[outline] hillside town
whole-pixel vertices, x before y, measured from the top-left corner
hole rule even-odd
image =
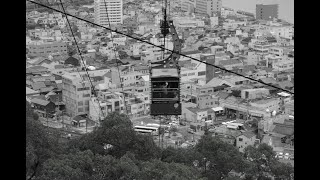
[[[63,130],[70,139],[91,132],[100,125],[107,115],[114,112],[126,114],[135,126],[142,126],[164,127],[163,136],[154,136],[154,141],[164,148],[168,146],[185,148],[196,145],[203,134],[208,134],[234,146],[241,152],[249,145],[253,146],[265,143],[272,147],[280,162],[288,162],[293,165],[294,157],[294,25],[274,17],[270,18],[249,13],[222,6],[221,0],[203,1],[214,4],[213,8],[202,8],[193,0],[170,0],[169,15],[174,24],[182,45],[181,53],[193,59],[181,56],[178,63],[181,68],[181,88],[180,92],[182,111],[181,116],[171,116],[155,117],[150,115],[150,63],[161,60],[163,56],[168,57],[171,52],[108,30],[109,24],[104,22],[98,9],[104,6],[104,2],[96,0],[84,5],[65,5],[66,13],[106,27],[102,28],[58,12],[30,10],[26,14],[26,98],[45,126]],[[160,21],[163,17],[162,1],[150,0],[113,0],[111,5],[107,2],[110,9],[114,6],[115,15],[108,20],[112,29],[166,48],[172,50],[173,42],[169,35],[164,41],[160,31]],[[53,8],[63,10],[57,5],[52,5]],[[231,72],[243,75],[239,76]],[[203,62],[217,66],[208,65]]]

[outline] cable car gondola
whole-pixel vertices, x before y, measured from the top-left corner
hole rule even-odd
[[[181,53],[181,44],[177,33],[174,27],[172,19],[167,21],[165,16],[165,20],[161,21],[161,31],[165,38],[166,34],[171,34],[173,42],[173,53],[167,58],[161,61],[151,63],[150,70],[151,94],[151,98],[150,113],[152,116],[165,115],[181,115],[180,90],[180,68],[178,64],[178,60],[180,56],[179,53]]]

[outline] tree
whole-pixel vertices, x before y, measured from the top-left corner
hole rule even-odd
[[[233,146],[227,143],[223,142],[219,139],[215,137],[207,136],[202,136],[198,143],[195,147],[197,151],[203,155],[204,160],[200,161],[200,166],[204,167],[206,175],[209,179],[214,177],[215,178],[224,178],[228,175],[231,170],[238,172],[243,172],[247,166],[247,164],[244,159],[241,153]]]
[[[62,180],[66,179],[75,180],[89,179],[89,178],[93,173],[93,163],[94,155],[91,151],[87,151],[79,152],[79,151],[75,153],[64,154],[59,156],[55,158],[51,158],[45,162],[42,169],[40,175],[36,178],[43,180],[49,180],[53,179]]]
[[[117,158],[121,157],[129,151],[135,154],[138,159],[148,160],[157,156],[158,152],[159,151],[151,137],[136,134],[133,128],[131,120],[126,115],[115,112],[108,115],[102,123],[100,127],[88,134],[84,135],[80,138],[72,141],[69,146],[69,151],[74,151],[76,148],[82,151],[87,150],[91,150],[93,153],[103,155],[111,155]]]
[[[169,131],[169,137],[172,132],[173,136],[176,136],[176,133],[178,130],[176,126],[174,126],[170,128]]]
[[[276,161],[276,162],[271,163],[270,167],[271,171],[276,178],[283,179],[290,179],[291,176],[294,172],[294,170],[291,164],[287,164],[280,162]]]
[[[262,144],[261,144],[257,147],[249,146],[244,150],[244,154],[247,159],[251,162],[250,164],[250,168],[247,169],[247,174],[253,177],[261,178],[266,177],[266,173],[268,175],[272,175],[279,178],[290,179],[290,176],[293,172],[293,167],[289,164],[285,164],[278,161],[275,157],[275,155],[276,155],[271,146],[268,145],[264,143]]]
[[[120,51],[122,50],[118,51],[119,55],[119,58],[122,59],[129,57],[128,56],[128,54],[124,51]]]
[[[47,132],[45,128],[35,114],[28,102],[26,102],[26,177],[31,178],[35,176],[43,162],[44,162],[48,159],[56,154],[61,152],[61,147],[58,142],[58,138],[56,138],[58,135],[56,131],[52,131],[50,136]]]

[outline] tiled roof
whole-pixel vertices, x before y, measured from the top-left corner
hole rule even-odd
[[[278,83],[280,87],[284,89],[289,88],[290,88],[294,87],[293,83],[289,81],[283,81]]]
[[[70,64],[74,66],[79,66],[80,65],[79,60],[71,56],[65,60],[64,64]]]
[[[229,59],[231,60],[224,60],[219,62],[219,64],[223,66],[237,64],[242,64],[242,62],[238,60],[234,59]]]
[[[99,76],[93,76],[95,77],[91,77],[93,81],[96,81],[94,82],[99,81],[105,80],[102,78],[104,77]]]
[[[44,82],[36,82],[31,85],[33,90],[38,90],[42,88],[45,88],[46,86]]]
[[[38,91],[34,91],[34,90],[27,87],[26,88],[26,95],[31,94],[38,93]]]
[[[221,99],[225,99],[230,96],[230,94],[225,92],[220,92],[222,91],[218,92],[216,96],[220,97]]]
[[[181,52],[181,54],[188,55],[194,54],[198,54],[201,52],[199,50],[195,50],[193,51],[189,51]]]
[[[48,105],[50,102],[50,101],[43,100],[41,99],[35,98],[31,100],[32,103],[37,104],[44,106]]]
[[[61,102],[62,100],[62,94],[57,94],[53,95],[49,95],[49,97],[50,101],[54,103]]]
[[[49,92],[55,88],[51,86],[49,87],[45,87],[40,89],[41,94],[43,92]]]
[[[252,132],[245,132],[241,134],[250,139],[251,138],[255,136],[257,136]]]
[[[273,132],[285,135],[292,135],[294,132],[294,126],[292,125],[288,125],[284,124],[274,123],[274,127],[272,131]]]
[[[265,83],[270,84],[275,84],[278,82],[273,78],[270,77],[266,78],[261,78],[260,80]]]

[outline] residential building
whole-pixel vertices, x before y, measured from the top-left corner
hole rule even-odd
[[[212,28],[219,25],[219,20],[218,16],[213,16],[215,17],[210,17],[210,22],[211,28]]]
[[[288,59],[282,60],[272,64],[272,68],[274,68],[274,70],[279,71],[283,71],[288,70],[294,68],[294,62],[293,57],[292,59]]]
[[[203,14],[207,14],[207,0],[196,0],[196,7],[195,12],[198,13]]]
[[[35,56],[47,56],[52,53],[58,53],[67,54],[67,47],[66,43],[62,42],[51,42],[43,43],[39,42],[35,42],[33,43],[29,43],[27,46],[27,47],[29,50],[28,55]]]
[[[221,16],[222,0],[207,0],[207,13],[209,16],[213,16],[216,15],[220,17]]]
[[[267,5],[261,4],[256,4],[256,19],[261,20],[273,20],[274,18],[278,18],[278,4],[271,4]]]
[[[241,91],[241,98],[244,99],[252,99],[263,98],[261,97],[265,96],[269,95],[269,90],[265,88],[259,88],[255,89],[245,89]]]
[[[99,92],[97,97],[92,97],[90,101],[89,102],[89,115],[90,119],[91,119],[98,122],[99,120],[103,120],[109,113],[114,112],[124,113],[124,102],[123,97],[125,96],[121,93],[117,92]]]
[[[196,6],[195,12],[198,13],[204,14],[208,14],[209,16],[218,15],[220,16],[221,12],[222,4],[222,0],[196,0]]]
[[[196,2],[196,0],[181,0],[181,5],[180,3],[181,10],[186,12],[193,13],[195,12]]]
[[[109,22],[110,20],[110,24],[114,25],[115,24],[122,24],[123,22],[123,1],[121,0],[95,0],[94,3],[94,15],[95,23],[107,27],[109,27]]]
[[[290,101],[292,102],[287,103],[283,106],[285,106],[285,113],[290,115],[294,116],[294,101]]]
[[[196,123],[203,123],[208,120],[214,120],[215,118],[215,111],[210,108],[201,109],[196,107],[186,107],[182,112],[183,118],[187,120],[185,121],[188,121]]]
[[[243,133],[239,136],[236,138],[236,146],[239,150],[240,152],[244,152],[244,149],[249,146],[253,146],[256,144],[254,143],[259,143],[259,139],[256,139],[256,135],[252,132],[245,132]]]
[[[111,71],[110,75],[111,81],[112,83],[117,85],[118,88],[122,86],[121,85],[122,83],[123,87],[132,86],[137,84],[141,81],[139,80],[143,75],[145,75],[140,72],[134,71],[134,68],[130,66],[125,66],[127,67],[121,66],[123,67],[119,67],[120,73],[120,79],[119,76],[119,72],[117,68],[112,68]]]
[[[232,70],[236,67],[240,67],[244,65],[243,64],[240,60],[235,59],[232,59],[228,60],[220,61],[219,64],[221,66],[228,70]]]
[[[259,107],[257,108],[268,110],[270,112],[276,111],[277,113],[280,109],[280,105],[279,107],[280,99],[278,98],[273,98],[269,99],[263,99],[256,101],[254,101],[250,102],[250,105],[255,107]]]
[[[35,112],[37,112],[39,116],[43,117],[47,117],[55,113],[55,109],[56,107],[54,103],[50,101],[45,100],[36,98],[34,98],[31,100],[31,104],[34,109],[35,107]]]
[[[194,61],[196,60],[191,60],[190,63],[188,63],[184,64],[181,68],[181,82],[187,82],[193,79],[196,79],[205,78],[206,72],[206,64],[200,62]]]
[[[269,49],[269,53],[274,55],[282,57],[284,54],[284,48],[280,47],[270,47]]]
[[[29,97],[36,96],[40,95],[40,92],[38,91],[34,91],[36,90],[31,89],[28,87],[26,87],[26,96]]]
[[[82,73],[81,78],[78,73],[67,73],[63,75],[62,76],[62,85],[63,83],[62,90],[63,102],[65,103],[66,111],[66,113],[73,117],[74,116],[86,114],[90,113],[89,112],[89,103],[91,96],[91,85],[87,78],[86,74]]]
[[[267,54],[269,52],[269,48],[273,46],[265,40],[261,39],[256,39],[258,40],[252,40],[253,49],[259,54]]]
[[[210,93],[211,94],[207,93],[209,94],[204,94],[198,95],[197,100],[197,107],[201,109],[216,107],[218,106],[218,97],[215,96]]]

